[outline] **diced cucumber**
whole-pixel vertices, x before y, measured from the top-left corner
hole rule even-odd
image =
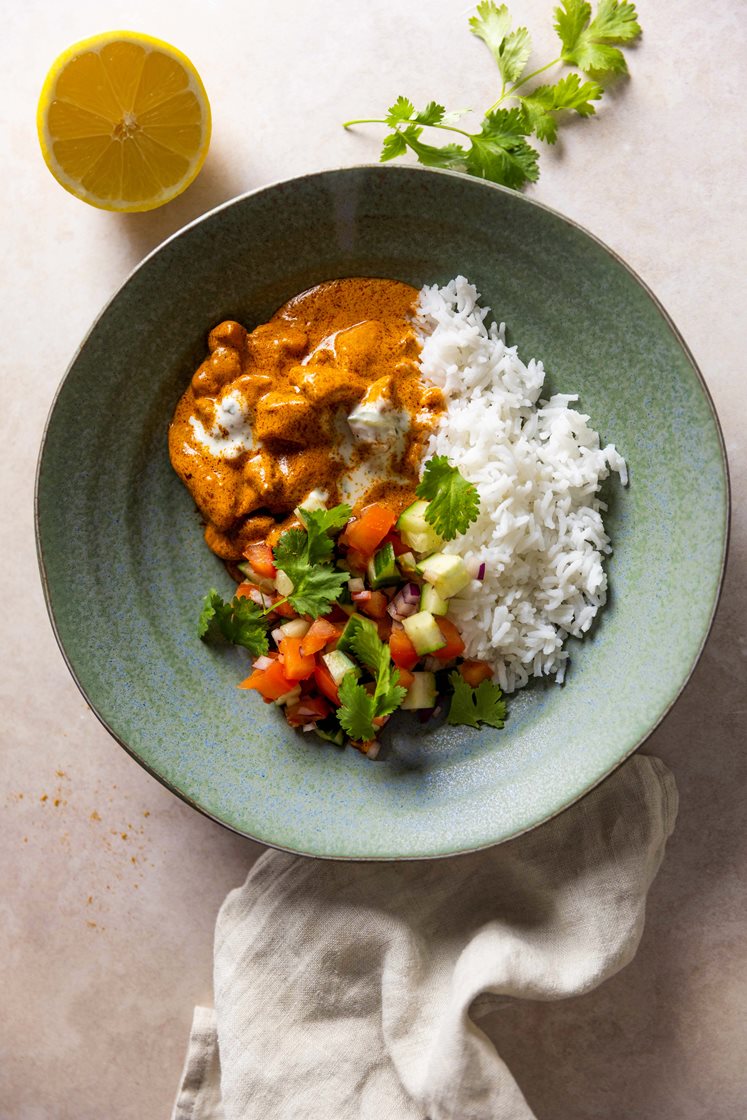
[[[355,630],[359,624],[365,621],[362,616],[356,613],[351,613],[337,643],[337,650],[347,654],[354,652],[352,647],[351,638]]]
[[[419,655],[430,654],[447,644],[432,613],[428,611],[421,611],[403,620],[403,626],[408,637]]]
[[[396,526],[405,544],[416,552],[427,553],[442,548],[443,540],[426,520],[425,515],[428,505],[427,501],[419,500],[414,503],[401,514],[397,522]]]
[[[333,718],[329,718],[322,722],[318,722],[315,729],[315,734],[321,739],[336,744],[334,745],[343,746],[345,742],[345,735],[341,728]]]
[[[284,706],[294,704],[301,696],[301,690],[300,686],[295,686],[295,687],[279,697],[274,702],[276,706]]]
[[[275,579],[271,577],[261,576],[254,570],[248,561],[240,561],[236,566],[241,573],[245,576],[247,580],[256,585],[261,591],[270,592],[275,591]]]
[[[334,681],[335,685],[339,685],[348,672],[353,671],[358,675],[360,671],[356,665],[342,652],[338,649],[323,655],[322,659]]]
[[[441,538],[434,539],[430,534],[422,533],[410,533],[406,543],[420,556],[428,555],[441,547],[444,543]]]
[[[406,575],[414,574],[417,570],[417,562],[413,553],[409,551],[397,557],[397,563],[402,573]]]
[[[436,701],[436,680],[434,672],[413,672],[413,681],[401,706],[402,709],[423,709],[434,708]]]
[[[431,584],[425,584],[422,589],[421,594],[421,609],[425,611],[429,611],[434,615],[442,616],[447,614],[448,608],[448,603]]]
[[[471,582],[471,577],[461,557],[454,555],[442,553],[435,553],[421,561],[418,567],[425,580],[432,585],[443,599],[448,599],[454,596],[464,589]]]
[[[369,583],[372,589],[395,585],[401,581],[401,575],[397,563],[392,543],[387,543],[377,551],[368,563],[367,572]]]

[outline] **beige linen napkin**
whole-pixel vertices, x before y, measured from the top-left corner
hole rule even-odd
[[[173,1120],[533,1120],[533,1115],[508,1069],[474,1019],[507,999],[552,1000],[587,992],[632,960],[642,933],[646,894],[659,866],[677,813],[677,793],[672,776],[658,759],[636,755],[587,797],[543,826],[499,847],[448,860],[392,864],[322,862],[270,850],[255,864],[244,886],[230,893],[218,916],[215,945],[215,1012],[197,1007],[187,1057]]]

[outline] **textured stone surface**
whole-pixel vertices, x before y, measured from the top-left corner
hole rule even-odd
[[[98,309],[142,256],[188,220],[242,190],[304,171],[374,158],[378,148],[371,134],[348,136],[337,127],[342,116],[375,111],[401,91],[420,101],[436,94],[451,105],[486,104],[494,89],[490,62],[464,30],[466,10],[442,0],[425,5],[382,0],[358,7],[332,0],[316,11],[296,0],[279,9],[256,5],[205,5],[129,2],[126,13],[109,1],[75,0],[62,22],[54,5],[31,1],[6,15],[7,126],[2,135],[6,282],[3,306],[5,355],[2,382],[3,533],[9,544],[2,570],[5,663],[1,679],[4,889],[0,903],[2,1015],[3,1115],[15,1120],[128,1120],[169,1115],[193,1003],[210,999],[211,938],[216,909],[260,850],[199,816],[164,791],[116,746],[87,709],[65,668],[47,622],[35,568],[31,509],[35,456],[47,411],[62,372]],[[648,925],[636,961],[599,991],[562,1005],[510,1006],[486,1021],[539,1117],[555,1120],[701,1120],[742,1118],[747,1091],[747,949],[747,837],[745,729],[747,561],[743,282],[745,167],[733,150],[740,122],[731,114],[744,48],[738,0],[705,11],[693,0],[644,0],[640,7],[646,38],[632,59],[633,82],[614,95],[596,120],[569,127],[561,149],[546,156],[535,196],[581,222],[623,255],[660,297],[690,345],[714,396],[725,430],[735,498],[731,557],[717,622],[703,659],[685,694],[649,744],[673,768],[682,794],[679,822],[650,901]],[[123,23],[172,40],[193,58],[205,80],[214,108],[214,140],[204,172],[188,193],[162,212],[119,217],[90,210],[64,193],[47,175],[36,148],[32,114],[45,69],[58,50],[87,34]],[[526,0],[511,8],[535,32],[540,49],[550,42],[550,3]],[[278,64],[281,49],[296,69]]]

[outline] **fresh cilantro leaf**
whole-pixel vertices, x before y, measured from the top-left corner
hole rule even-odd
[[[341,726],[351,739],[366,742],[376,737],[377,729],[373,722],[376,713],[374,697],[367,692],[357,681],[353,673],[349,672],[343,678],[338,690],[341,705],[336,712]]]
[[[352,514],[352,508],[346,504],[341,504],[331,509],[307,510],[300,507],[299,512],[300,519],[306,528],[308,532],[314,532],[318,534],[340,531],[346,525]]]
[[[468,21],[472,32],[486,44],[495,58],[504,83],[514,82],[520,77],[524,70],[531,51],[531,38],[526,28],[521,27],[511,32],[511,17],[505,4],[499,7],[491,0],[483,0],[477,5],[476,14]]]
[[[591,5],[585,0],[562,0],[563,6],[555,9],[555,27],[563,47],[561,57],[563,61],[591,74],[612,73],[627,73],[627,65],[624,57],[617,45],[631,42],[642,34],[634,4],[621,0],[600,0],[593,20]]]
[[[415,119],[420,124],[433,126],[442,122],[445,114],[445,107],[433,101],[427,104],[425,109],[416,114]]]
[[[283,534],[274,549],[275,566],[286,573],[293,585],[293,590],[287,598],[298,613],[317,617],[328,612],[333,602],[338,599],[343,587],[349,578],[349,573],[335,569],[325,562],[322,554],[323,540],[330,545],[326,557],[332,553],[332,543],[326,536],[314,539],[310,534],[297,529],[290,529]]]
[[[416,111],[412,102],[401,95],[387,111],[385,122],[389,127],[394,128],[401,124],[414,123],[433,126],[442,123],[445,113],[445,107],[434,101],[429,102],[424,110]]]
[[[382,668],[377,680],[376,689],[374,696],[377,716],[384,716],[390,714],[400,707],[407,694],[407,689],[399,684],[399,670],[389,661]]]
[[[441,455],[432,457],[425,465],[423,476],[416,490],[416,496],[429,502],[425,515],[426,520],[444,540],[449,540],[466,531],[470,523],[477,518],[479,509],[479,495],[475,486],[464,478],[456,467],[450,465],[446,456]]]
[[[381,152],[379,158],[381,162],[386,162],[404,155],[407,153],[407,144],[398,130],[388,134],[384,139]]]
[[[501,689],[490,681],[484,680],[475,688],[470,687],[458,671],[453,671],[449,678],[454,690],[448,717],[448,723],[454,725],[466,725],[477,728],[481,722],[496,728],[503,728],[506,714],[506,704],[502,697]]]
[[[528,127],[520,108],[508,110],[499,109],[489,113],[483,121],[480,133],[471,136],[471,145],[465,161],[466,169],[473,175],[516,189],[536,180],[539,174],[537,164],[538,152],[525,141]]]
[[[553,85],[542,85],[520,99],[528,128],[535,133],[540,140],[555,143],[557,136],[557,123],[552,113],[563,110],[574,110],[581,116],[593,115],[595,111],[592,101],[601,99],[603,92],[602,87],[594,81],[582,82],[577,74],[571,73]]]
[[[425,165],[450,169],[459,169],[464,167],[466,154],[463,148],[456,144],[448,144],[440,147],[432,146],[421,141],[422,127],[413,124],[400,131],[400,135],[411,150],[417,155],[419,162]]]
[[[346,674],[339,688],[341,704],[337,714],[343,729],[355,740],[366,741],[375,738],[379,729],[373,720],[390,714],[400,706],[406,695],[406,689],[398,684],[399,672],[392,664],[389,647],[381,641],[375,625],[368,620],[361,618],[354,621],[350,636],[352,649],[357,658],[373,676],[375,681],[374,692],[370,693],[356,681],[353,672]]]
[[[357,660],[376,678],[380,672],[384,658],[389,662],[390,658],[389,648],[379,638],[377,628],[370,620],[359,617],[354,617],[349,620],[349,635],[352,648]]]
[[[331,606],[338,598],[349,577],[349,573],[336,570],[329,564],[333,551],[333,541],[328,534],[342,528],[352,514],[348,505],[340,505],[330,510],[300,510],[299,515],[307,530],[290,529],[283,534],[274,549],[275,566],[284,572],[293,584],[293,590],[287,597],[297,612],[317,617],[327,613]]]
[[[207,640],[222,638],[226,641],[246,647],[254,656],[260,656],[267,653],[269,646],[266,630],[266,624],[260,607],[250,599],[235,597],[230,603],[225,601],[215,589],[211,589],[205,598],[198,622],[198,634],[201,639]]]
[[[411,121],[415,112],[414,105],[411,101],[403,96],[399,96],[391,107],[387,111],[385,122],[389,127],[394,128],[400,123]]]
[[[375,678],[376,684],[374,696],[376,716],[388,715],[400,706],[406,695],[406,689],[398,685],[399,672],[392,664],[389,647],[380,640],[375,624],[361,618],[351,634],[351,645],[356,656]]]

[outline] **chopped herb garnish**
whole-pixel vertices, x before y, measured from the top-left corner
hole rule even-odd
[[[330,563],[334,545],[329,533],[342,528],[350,517],[350,506],[340,505],[330,510],[298,511],[306,530],[290,529],[282,535],[274,550],[274,560],[276,567],[284,572],[293,584],[293,591],[286,597],[299,614],[315,617],[326,614],[340,595],[349,578],[349,573],[335,569]]]
[[[227,603],[215,589],[211,589],[205,598],[198,622],[198,636],[205,641],[220,639],[247,648],[255,657],[268,653],[269,646],[266,629],[267,623],[261,608],[249,598],[235,597]]]
[[[339,688],[341,706],[337,713],[341,726],[352,739],[365,742],[375,738],[380,728],[373,720],[389,715],[400,706],[406,695],[406,689],[398,684],[399,672],[391,662],[389,647],[379,639],[375,625],[367,620],[359,619],[354,627],[351,636],[352,649],[358,659],[373,676],[375,684],[374,690],[370,693],[356,679],[352,671],[343,678]]]
[[[470,523],[477,518],[479,510],[479,495],[475,486],[464,478],[458,469],[450,464],[445,456],[439,455],[432,458],[426,462],[422,479],[416,489],[416,495],[429,503],[424,515],[426,520],[444,540],[449,540],[466,531]]]
[[[456,670],[448,676],[454,690],[448,717],[449,724],[476,727],[482,722],[496,728],[503,728],[506,714],[506,704],[502,697],[502,690],[489,680],[483,680],[476,688],[472,688]]]

